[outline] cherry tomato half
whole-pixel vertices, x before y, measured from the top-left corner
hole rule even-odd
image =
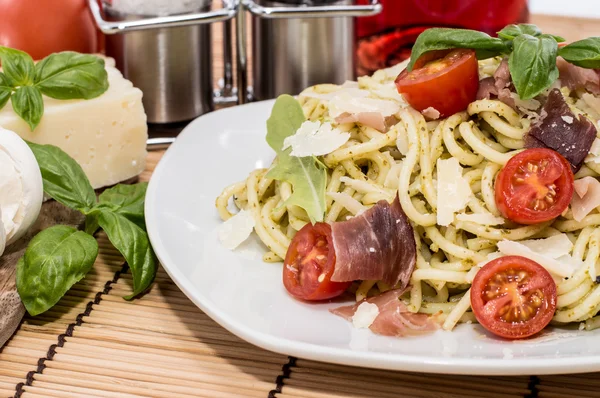
[[[313,225],[308,224],[297,232],[288,249],[284,263],[283,276],[283,284],[292,296],[305,300],[326,300],[340,295],[348,288],[351,282],[332,282],[331,277],[334,271],[336,257],[333,248],[331,226],[326,223],[317,223]]]
[[[523,151],[510,159],[498,175],[495,185],[495,199],[499,210],[505,217],[517,223],[524,224],[535,224],[551,220],[559,216],[568,206],[572,198],[574,187],[574,178],[569,162],[562,156],[554,150],[543,148],[534,148]]]
[[[474,51],[466,49],[456,49],[449,51],[434,51],[424,54],[416,62],[412,71],[404,70],[397,78],[395,82],[398,91],[411,106],[419,111],[432,107],[440,112],[441,117],[448,117],[467,108],[468,104],[475,100],[479,84],[478,71],[478,63]]]
[[[0,0],[0,45],[11,47],[27,52],[35,59],[39,60],[52,53],[69,50],[87,53],[97,52],[99,36],[87,4],[87,0]]]
[[[541,331],[551,320],[556,309],[557,296],[555,283],[549,272],[536,262],[521,256],[505,256],[487,263],[475,276],[471,289],[471,303],[474,314],[480,324],[489,331],[501,337],[513,339],[525,338]]]

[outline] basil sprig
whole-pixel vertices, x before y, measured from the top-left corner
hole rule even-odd
[[[36,65],[33,60],[27,53],[14,49],[0,46],[0,58],[2,69],[0,73],[0,110],[12,97],[12,105],[15,113],[25,121],[33,131],[40,122],[44,112],[44,107],[42,95],[61,100],[76,99],[89,99],[97,97],[108,89],[108,78],[103,59],[93,55],[70,52],[64,52],[52,54],[45,58]]]
[[[105,231],[109,239],[125,258],[132,273],[134,286],[132,294],[125,297],[128,301],[148,289],[156,276],[157,262],[149,241],[144,222],[144,202],[147,184],[143,183],[132,185],[118,185],[103,192],[98,199],[82,168],[62,150],[54,146],[29,143],[41,170],[45,193],[59,202],[86,215],[86,233],[67,226],[55,226],[42,231],[32,239],[17,267],[17,290],[26,308],[31,315],[37,315],[49,309],[69,290],[72,285],[82,279],[91,268],[98,254],[98,245],[92,235],[99,227]]]
[[[418,58],[430,51],[464,48],[475,50],[478,59],[484,59],[496,56],[508,56],[511,77],[520,98],[525,100],[533,98],[548,88],[558,77],[559,72],[556,66],[556,56],[561,56],[567,61],[581,67],[588,68],[600,68],[600,37],[594,37],[572,43],[559,49],[557,43],[565,41],[562,37],[544,33],[534,24],[513,24],[507,26],[497,33],[500,38],[494,38],[482,32],[467,29],[433,28],[424,31],[417,39],[413,48],[410,61],[407,70],[411,70]]]
[[[539,94],[553,83],[558,77],[559,73],[556,63],[557,51],[558,47],[555,39],[548,35],[542,35],[537,37],[527,34],[523,34],[516,37],[513,41],[513,50],[509,57],[508,63],[512,79],[519,96],[523,99],[531,99]]]
[[[539,37],[543,34],[541,30],[536,25],[532,24],[510,24],[505,27],[497,33],[499,37],[508,41],[512,41],[517,37],[521,35],[530,35],[535,37]],[[558,43],[566,41],[561,36],[551,35]]]
[[[466,29],[438,28],[429,28],[419,35],[413,47],[410,61],[408,65],[408,70],[412,70],[414,64],[419,57],[425,53],[430,51],[460,48],[466,48],[475,50],[478,59],[484,59],[499,55],[508,51],[508,48],[504,41],[498,38],[494,38],[483,32]]]
[[[568,45],[563,47],[558,50],[558,55],[562,57],[567,61],[575,65],[585,68],[595,69],[600,68],[600,37],[591,37],[589,38],[574,42]]]

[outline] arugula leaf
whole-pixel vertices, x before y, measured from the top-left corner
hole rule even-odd
[[[108,88],[108,78],[104,60],[97,56],[66,51],[59,53],[52,54],[45,58],[35,66],[35,85],[41,90],[43,94],[56,99],[66,100],[69,99],[89,99],[94,98],[104,93]]]
[[[81,280],[90,270],[98,254],[98,245],[95,239],[89,235],[72,227],[66,226],[53,226],[40,232],[32,239],[23,256],[17,264],[16,282],[19,295],[29,314],[34,316],[46,311],[56,304],[72,285]]]
[[[306,211],[312,223],[322,221],[326,210],[325,195],[327,177],[326,170],[315,157],[298,157],[290,156],[292,148],[282,150],[284,139],[296,133],[301,124],[306,120],[301,106],[294,98],[288,95],[282,95],[277,98],[270,117],[267,121],[267,132],[266,141],[277,154],[277,163],[267,174],[268,178],[289,182],[293,188],[292,194],[284,204],[289,205],[297,205]]]
[[[40,145],[28,142],[28,144],[32,150],[40,167],[43,180],[44,188],[45,193],[64,205],[73,209],[78,210],[85,214],[93,208],[96,202],[96,195],[86,175],[80,165],[60,148],[50,145]]]
[[[13,90],[8,79],[4,74],[0,72],[0,109],[2,109],[6,104],[10,98],[12,94]]]
[[[510,51],[509,47],[499,38],[494,38],[485,33],[479,31],[464,29],[442,28],[429,28],[419,35],[413,47],[410,61],[407,67],[409,71],[413,68],[414,64],[419,57],[429,51],[459,48],[465,48],[475,50],[478,59],[487,59]]]
[[[533,98],[551,85],[558,77],[559,73],[556,63],[558,45],[555,39],[549,35],[543,35],[536,37],[526,34],[515,37],[513,51],[509,57],[509,67],[512,79],[520,98],[525,100]]]
[[[558,50],[558,55],[562,57],[567,61],[575,65],[585,68],[589,68],[593,69],[600,68],[600,37],[591,37],[586,39],[580,40],[563,47]]]
[[[106,233],[110,241],[119,251],[126,260],[132,273],[133,279],[133,293],[123,298],[129,300],[143,292],[151,285],[156,275],[157,265],[154,254],[150,245],[147,233],[134,223],[122,215],[106,210],[101,210],[98,217],[98,223]]]
[[[40,122],[44,111],[44,105],[41,93],[37,88],[30,86],[22,86],[17,88],[12,97],[12,106],[16,114],[24,120],[29,126],[32,132]]]
[[[2,65],[3,72],[14,89],[20,86],[29,86],[33,84],[35,77],[35,65],[32,58],[26,53],[22,51],[2,46],[0,46],[0,58]]]

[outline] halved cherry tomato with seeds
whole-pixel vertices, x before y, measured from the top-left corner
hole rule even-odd
[[[333,248],[331,225],[321,222],[313,225],[308,224],[297,232],[288,249],[284,263],[283,276],[283,282],[285,287],[292,296],[305,300],[326,300],[340,295],[350,286],[351,282],[332,282],[331,277],[335,268],[336,257]]]
[[[519,256],[505,256],[487,263],[475,276],[471,289],[471,304],[473,312],[479,323],[489,331],[501,337],[515,339],[527,337],[537,333],[549,324],[555,312],[557,298],[556,285],[552,277],[547,270],[537,263],[527,258]]]
[[[397,78],[395,82],[398,91],[414,109],[422,111],[430,107],[436,109],[443,118],[466,109],[469,103],[475,100],[479,84],[478,63],[474,51],[467,49],[456,49],[452,50],[433,51],[425,53],[416,61],[412,71],[404,70]]]
[[[521,224],[535,224],[551,220],[559,216],[568,206],[572,198],[574,187],[574,177],[569,162],[556,151],[544,148],[534,148],[523,151],[511,158],[499,173],[495,185],[495,197],[498,208],[504,217]]]

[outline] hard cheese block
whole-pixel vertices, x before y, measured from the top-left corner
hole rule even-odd
[[[146,117],[142,103],[142,92],[136,88],[115,68],[113,59],[106,60],[109,83],[109,89],[99,97],[88,100],[56,100],[44,96],[44,113],[41,122],[33,132],[26,123],[15,114],[10,103],[0,110],[0,126],[15,132],[25,139],[40,144],[52,144],[60,147],[78,162],[82,167],[94,188],[112,185],[140,174],[145,168],[147,131]]]

